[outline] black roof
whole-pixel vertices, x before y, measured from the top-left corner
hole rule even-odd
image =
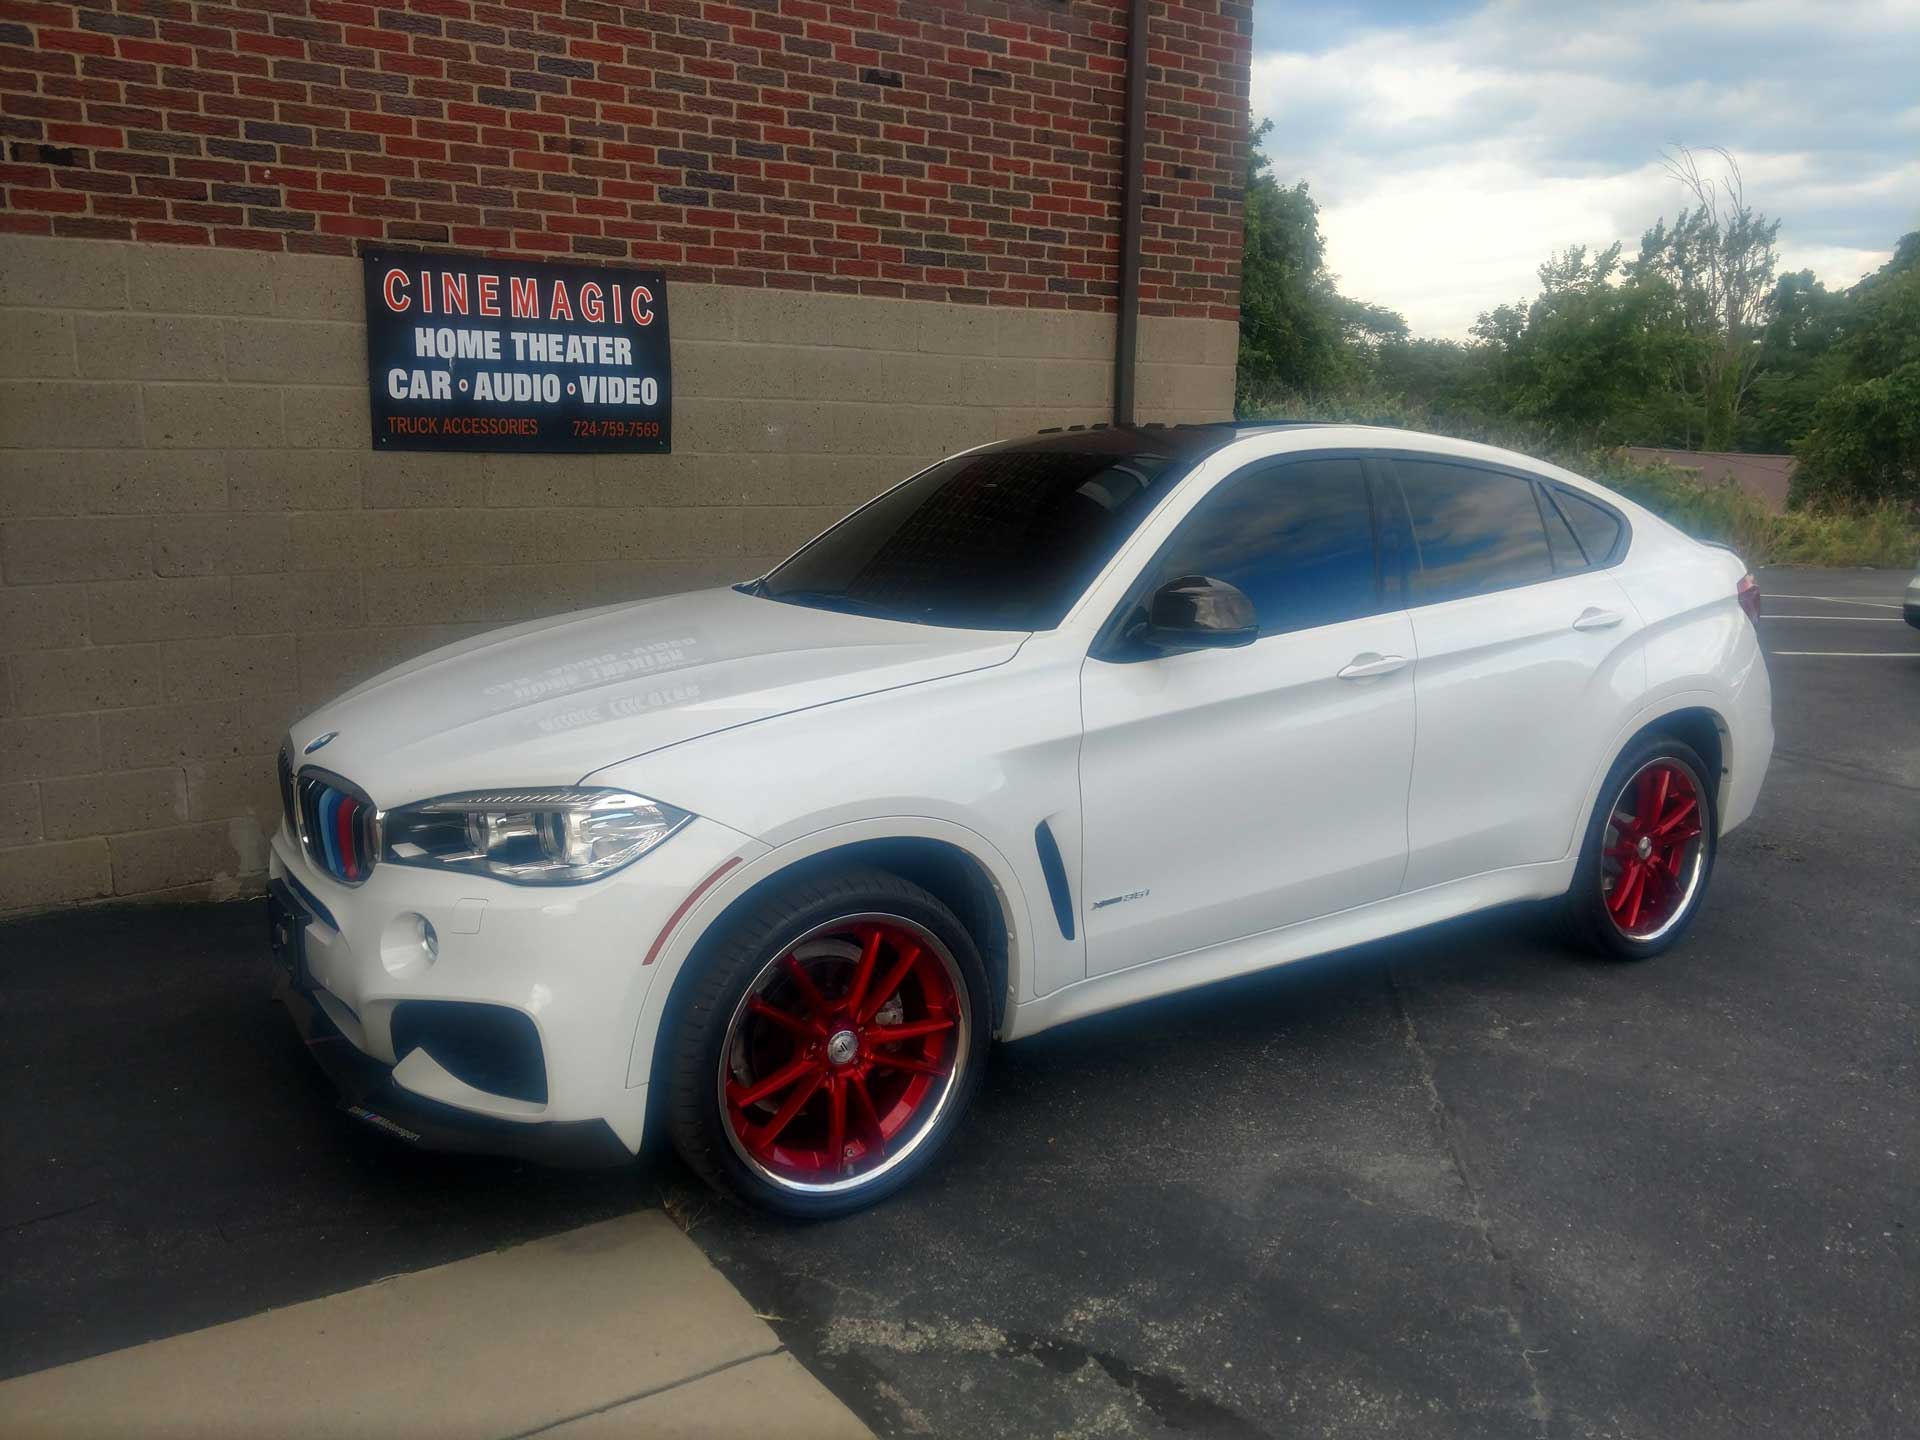
[[[1152,454],[1193,462],[1237,440],[1278,429],[1307,428],[1322,422],[1221,421],[1189,424],[1077,425],[1044,429],[1034,435],[1000,442],[985,449],[995,452],[1110,454],[1117,456]]]

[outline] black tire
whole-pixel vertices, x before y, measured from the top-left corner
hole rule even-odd
[[[754,899],[697,951],[669,1014],[670,1031],[663,1039],[667,1062],[661,1077],[667,1086],[666,1127],[676,1149],[689,1166],[722,1194],[753,1207],[796,1218],[824,1220],[870,1206],[908,1185],[933,1164],[965,1113],[984,1071],[992,1014],[984,963],[972,937],[947,905],[924,889],[886,871],[862,866],[809,875]],[[832,1179],[833,1189],[802,1189],[750,1160],[728,1117],[725,1097],[730,1034],[750,989],[797,947],[852,917],[898,919],[939,943],[962,1014],[954,1029],[950,1082],[899,1158],[866,1179],[856,1175]]]
[[[1718,822],[1716,783],[1718,779],[1694,749],[1672,736],[1652,735],[1635,742],[1613,765],[1596,800],[1571,888],[1561,903],[1564,929],[1577,944],[1606,958],[1628,961],[1648,959],[1675,946],[1690,929],[1705,900],[1717,852]],[[1617,857],[1610,867],[1608,851],[1617,812],[1634,808],[1627,791],[1637,788],[1637,776],[1655,766],[1678,766],[1692,778],[1699,819],[1697,854],[1689,852],[1682,863],[1688,874],[1687,884],[1674,883],[1672,913],[1656,926],[1641,925],[1642,934],[1631,933],[1609,906],[1611,888],[1620,885]],[[1697,863],[1697,879],[1690,873]]]

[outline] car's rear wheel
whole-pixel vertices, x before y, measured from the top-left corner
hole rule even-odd
[[[1718,819],[1714,792],[1705,763],[1691,747],[1672,737],[1656,736],[1638,743],[1618,760],[1601,791],[1565,907],[1570,929],[1578,938],[1604,955],[1625,959],[1649,958],[1673,946],[1689,928],[1703,902],[1717,848]]]
[[[785,887],[736,917],[703,953],[671,1038],[669,1125],[676,1148],[693,1168],[721,1190],[757,1206],[798,1217],[821,1218],[855,1211],[904,1186],[929,1165],[952,1132],[977,1083],[984,1063],[989,1006],[983,965],[970,935],[948,907],[924,889],[883,871],[859,868]]]

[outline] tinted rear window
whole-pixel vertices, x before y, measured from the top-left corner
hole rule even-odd
[[[887,493],[820,538],[769,575],[758,592],[778,600],[935,625],[1023,630],[1052,628],[1163,495],[1190,465],[1164,456],[1051,451],[995,451],[946,461]]]
[[[1546,580],[1553,574],[1548,543],[1531,481],[1514,475],[1452,463],[1395,458],[1392,465],[1404,491],[1420,561],[1417,599],[1430,603]]]
[[[1594,564],[1604,563],[1617,544],[1621,523],[1615,515],[1598,505],[1563,489],[1554,488],[1549,491],[1577,535],[1589,561]]]

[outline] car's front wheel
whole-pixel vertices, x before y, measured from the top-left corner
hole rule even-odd
[[[670,1038],[668,1126],[680,1155],[709,1182],[752,1205],[799,1217],[822,1218],[855,1211],[904,1186],[931,1163],[964,1112],[984,1065],[990,1009],[983,962],[965,927],[939,898],[898,876],[867,868],[851,868],[787,886],[753,903],[704,947]]]
[[[1704,898],[1716,853],[1718,826],[1716,800],[1705,763],[1693,748],[1672,737],[1656,736],[1640,741],[1618,760],[1606,780],[1589,826],[1575,880],[1565,902],[1568,924],[1576,937],[1604,954],[1621,959],[1645,959],[1672,947],[1690,926]]]

